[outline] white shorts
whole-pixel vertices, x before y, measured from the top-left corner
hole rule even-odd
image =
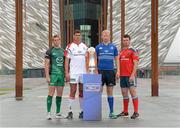
[[[74,84],[78,83],[82,83],[82,74],[70,74],[70,83]]]

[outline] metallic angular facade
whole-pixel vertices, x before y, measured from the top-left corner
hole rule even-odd
[[[140,59],[139,68],[151,69],[151,0],[125,0],[126,2],[125,8],[126,8],[125,18],[126,22],[125,29],[125,33],[127,33],[131,35],[132,39],[132,46],[136,48],[140,51]],[[180,1],[178,0],[159,0],[159,32],[158,37],[159,35],[159,64],[163,63],[165,58],[178,30],[180,26]],[[120,43],[121,41],[120,37],[121,33],[121,23],[120,25],[121,16],[120,11],[121,13],[121,1],[119,0],[113,0],[113,41],[120,49]]]
[[[48,0],[23,0],[23,39],[24,37],[23,44],[23,67],[24,69],[31,68],[31,69],[38,68],[42,68],[44,65],[44,54],[48,47]],[[0,53],[1,51],[0,58],[0,67],[2,68],[11,69],[15,69],[15,0],[0,0]],[[53,26],[52,31],[53,29],[53,34],[59,34],[60,32],[60,27],[59,8],[59,4],[58,0],[53,0],[53,6],[52,4],[53,12]]]
[[[30,68],[32,69],[37,68],[43,68],[44,53],[48,47],[48,0],[24,0],[24,14],[23,12],[24,17],[23,21],[24,31],[23,35],[24,37],[24,44],[23,48],[24,54],[23,59],[24,63],[23,64],[25,69]],[[136,48],[140,50],[140,59],[139,68],[144,68],[149,69],[151,66],[151,0],[126,0],[126,32],[132,36],[132,45]],[[15,69],[15,0],[0,0],[0,70],[4,68],[9,69]],[[180,26],[180,0],[159,0],[159,64],[163,63],[170,46],[173,41],[176,34]],[[121,31],[120,22],[120,11],[121,9],[120,4],[121,0],[113,0],[113,41],[119,49],[120,47],[120,29]],[[59,4],[58,0],[53,0],[53,34],[60,33],[59,12]]]

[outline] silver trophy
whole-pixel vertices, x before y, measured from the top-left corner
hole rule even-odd
[[[95,48],[94,47],[90,47],[88,50],[89,54],[89,58],[88,69],[90,74],[95,74],[96,67],[95,62]]]

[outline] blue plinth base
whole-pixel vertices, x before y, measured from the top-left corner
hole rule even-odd
[[[82,78],[83,82],[83,120],[101,120],[102,118],[102,100],[101,83],[101,75],[99,74],[84,74]]]

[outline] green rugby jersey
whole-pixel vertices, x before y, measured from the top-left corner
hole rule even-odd
[[[53,47],[49,49],[46,51],[46,53],[45,58],[50,59],[50,74],[64,74],[64,50],[61,48],[57,48]]]

